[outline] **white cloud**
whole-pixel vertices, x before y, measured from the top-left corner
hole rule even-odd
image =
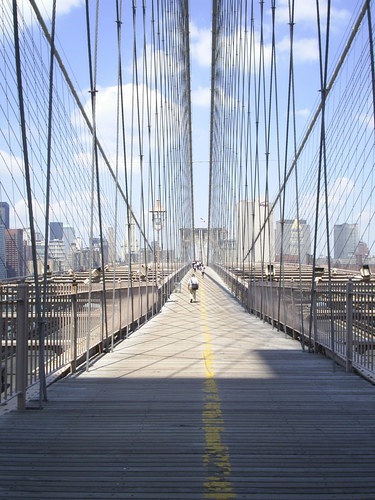
[[[357,117],[357,121],[362,124],[363,124],[372,130],[374,126],[374,119],[373,115],[369,115],[362,113],[364,114],[358,114]]]
[[[328,198],[330,205],[335,205],[339,206],[343,205],[347,202],[348,198],[354,191],[355,187],[355,183],[350,179],[345,177],[341,177],[336,179],[333,184],[329,189]]]
[[[351,179],[344,177],[336,179],[328,189],[328,202],[330,214],[337,213],[336,210],[340,210],[349,203],[348,199],[355,193],[355,184]],[[316,208],[317,196],[316,192],[308,192],[300,196],[300,210],[301,218],[305,218],[311,221],[313,221],[312,217],[314,216]],[[324,189],[322,186],[319,197],[320,214],[325,213],[325,198]]]
[[[295,2],[294,7],[294,23],[316,21],[317,19],[316,0],[304,0]],[[279,0],[279,5],[276,11],[276,18],[278,22],[285,23],[289,23],[289,0]],[[347,21],[350,15],[349,11],[346,9],[331,7],[331,20],[333,25],[339,24],[343,21]],[[326,0],[320,1],[319,6],[320,15],[322,24],[324,24],[324,19],[326,18],[327,8],[327,1]],[[316,31],[316,24],[313,26]]]
[[[143,165],[148,164],[150,150],[153,157],[155,155],[156,127],[157,111],[163,105],[164,110],[168,110],[172,121],[177,122],[182,113],[179,105],[168,100],[159,92],[149,88],[145,85],[134,85],[130,83],[123,85],[123,93],[124,103],[123,110],[125,122],[126,156],[127,168],[139,173],[141,164],[140,155],[143,154]],[[99,87],[96,96],[96,115],[97,135],[111,164],[111,168],[115,172],[117,133],[118,97],[118,89],[116,85],[107,87]],[[124,171],[125,167],[123,157],[122,139],[120,134],[119,165],[119,172]],[[84,107],[87,114],[91,120],[91,99],[87,98]],[[87,165],[91,165],[91,154],[88,149],[87,157],[81,158]],[[138,115],[137,106],[139,110],[139,118],[141,122],[141,136],[139,139],[138,122]],[[105,169],[107,168],[101,161],[100,168]],[[72,115],[72,121],[76,120],[76,115]],[[148,124],[151,131],[150,138],[148,132]],[[86,143],[90,146],[90,142]]]
[[[56,1],[56,14],[61,15],[69,13],[73,9],[80,7],[84,5],[84,0],[65,0],[61,1]],[[31,5],[28,0],[21,0],[18,2],[18,6],[27,25],[33,24],[36,20],[33,9]],[[48,19],[52,17],[52,12],[53,0],[36,0],[36,3],[39,10],[44,19]]]
[[[84,5],[84,0],[66,0],[62,1],[56,1],[56,14],[64,14],[68,13],[73,9]],[[37,5],[41,12],[47,13],[51,16],[52,10],[53,0],[36,0]]]
[[[319,50],[317,40],[316,38],[295,38],[293,41],[293,57],[296,62],[315,61],[319,59]],[[276,45],[280,53],[289,53],[290,49],[290,40],[288,36],[286,36]]]
[[[293,46],[294,50],[294,60],[302,62],[307,61],[315,61],[319,59],[319,51],[318,44],[316,39],[308,38],[304,38],[302,39],[298,39],[294,40]]]
[[[192,104],[198,106],[204,107],[208,107],[210,106],[211,96],[211,91],[210,87],[203,87],[199,86],[198,89],[194,90],[191,94]]]
[[[195,26],[194,23],[190,23],[190,44],[191,58],[197,61],[200,66],[205,67],[210,67],[211,63],[211,53],[212,35],[211,30],[207,29],[200,29]]]
[[[21,174],[23,166],[23,159],[14,155],[12,155],[0,149],[0,172],[2,175],[11,174],[13,177]]]
[[[173,51],[168,54],[168,53],[162,50],[154,50],[153,44],[146,44],[145,51],[138,57],[137,62],[138,82],[146,81],[146,68],[149,79],[151,74],[159,75],[164,73],[164,68],[173,68],[173,74],[175,78],[184,71],[184,65],[182,60],[175,57]],[[134,65],[133,61],[130,61],[125,67],[126,72],[130,75],[133,75],[134,69]]]
[[[298,110],[296,114],[303,117],[307,117],[310,116],[311,111],[309,110],[311,109],[306,108],[304,109],[302,109]]]
[[[123,86],[124,110],[126,129],[127,148],[130,153],[130,143],[133,137],[134,155],[138,155],[139,147],[136,102],[138,98],[141,115],[143,134],[145,135],[147,130],[147,126],[143,126],[147,123],[147,115],[146,100],[147,94],[150,108],[149,113],[152,120],[155,116],[156,103],[161,103],[161,94],[153,90],[148,89],[145,85],[136,86],[130,83]],[[96,97],[96,119],[98,135],[108,154],[114,157],[116,149],[118,104],[118,89],[116,85],[104,88],[99,88]],[[87,114],[91,117],[91,100],[87,100],[85,107]],[[144,147],[146,144],[146,140],[143,135],[144,142]],[[132,112],[134,115],[132,119]],[[145,153],[143,148],[143,155]]]

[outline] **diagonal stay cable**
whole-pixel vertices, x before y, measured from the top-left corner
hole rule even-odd
[[[267,216],[260,229],[259,233],[263,231],[265,226],[269,223],[269,219],[271,215],[276,207],[292,173],[296,165],[298,160],[304,149],[309,137],[313,130],[320,115],[322,108],[322,103],[320,102],[302,141],[287,173],[283,180],[278,192]],[[342,53],[340,58],[326,87],[326,97],[329,94],[337,78],[341,68],[346,58],[360,27],[367,10],[366,0],[351,31],[349,38]],[[245,260],[252,250],[259,237],[259,234],[258,235],[244,258]]]
[[[113,170],[102,146],[99,140],[97,138],[97,146],[108,169],[112,177],[116,183],[118,189],[133,218],[133,219],[149,249],[152,250],[152,245],[149,241],[145,233],[133,211],[128,199],[123,191],[116,178],[115,172]],[[53,49],[55,57],[63,74],[76,103],[86,123],[91,134],[93,133],[93,126],[80,100],[63,62],[56,47],[54,45]],[[35,0],[29,0],[45,36],[49,44],[52,44],[51,36],[36,4]]]

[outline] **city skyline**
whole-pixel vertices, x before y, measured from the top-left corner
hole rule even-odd
[[[50,221],[48,265],[51,272],[63,273],[68,271],[89,270],[90,248],[83,245],[81,239],[76,237],[74,227],[66,226],[60,221]],[[33,274],[32,265],[30,231],[26,228],[7,228],[0,222],[0,279],[4,280],[18,278]],[[375,256],[371,256],[366,242],[359,239],[358,224],[342,223],[333,227],[331,236],[333,245],[331,258],[334,266],[359,268],[364,262],[375,264]],[[255,203],[251,200],[243,200],[238,207],[238,224],[235,240],[237,261],[241,263],[251,246],[252,239],[264,222],[264,207],[266,202],[263,198]],[[283,262],[298,262],[298,244],[301,251],[301,264],[312,264],[311,245],[311,228],[305,219],[295,219],[284,219],[283,254]],[[137,237],[135,223],[130,226],[130,246],[127,238],[118,243],[118,249],[114,249],[113,229],[109,228],[108,237],[103,236],[104,260],[106,264],[114,262],[127,263],[127,262],[140,263],[144,257],[145,248],[141,248],[140,241]],[[259,239],[255,247],[255,262],[261,262],[261,253],[266,251],[269,257],[266,261],[279,262],[281,257],[281,220],[274,223],[272,217],[270,231],[264,230],[272,238],[268,244]],[[201,259],[207,250],[207,228],[197,227],[196,253]],[[38,273],[43,273],[44,251],[44,239],[41,233],[36,233],[36,244],[38,263]],[[102,262],[100,237],[94,237],[92,244],[93,266],[100,267]],[[217,228],[221,235],[213,247],[217,246],[220,240],[222,245],[230,241],[223,228]],[[181,249],[182,254],[186,253],[186,243],[183,243]],[[320,255],[316,258],[321,262],[328,257]],[[156,239],[153,243],[154,252],[158,245]],[[253,221],[257,222],[253,234],[252,225]],[[4,202],[0,202],[0,206],[4,211]],[[2,214],[2,221],[9,219]],[[152,262],[152,253],[147,256]],[[253,213],[254,206],[260,207]],[[191,236],[187,240],[190,246]],[[163,251],[171,251],[166,247]],[[115,261],[109,257],[114,255]]]

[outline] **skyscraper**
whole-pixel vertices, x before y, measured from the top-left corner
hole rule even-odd
[[[345,224],[335,225],[334,228],[334,259],[349,259],[353,258],[357,247],[359,242],[358,229],[358,224],[353,224],[343,223]]]
[[[274,259],[274,217],[272,212],[268,218],[268,200],[261,198],[257,198],[254,200],[246,200],[240,201],[237,205],[237,235],[236,239],[237,245],[237,256],[238,262],[241,262],[251,249],[248,258],[255,262],[269,261]],[[264,224],[263,230],[261,230]],[[267,217],[267,222],[265,223]]]
[[[2,224],[0,224],[0,278],[1,280],[6,278],[7,276],[6,266],[5,247],[5,226]]]
[[[50,240],[58,239],[59,240],[63,240],[63,223],[61,222],[50,222]]]
[[[4,225],[7,230],[9,227],[9,204],[6,202],[0,202],[0,224]]]
[[[63,236],[65,251],[66,256],[69,252],[70,248],[75,242],[75,231],[73,227],[68,226],[64,226],[63,229]]]
[[[26,272],[26,262],[25,247],[23,243],[23,229],[5,229],[5,257],[7,269],[7,278],[17,278],[25,276]]]
[[[286,219],[282,225],[282,221],[277,221],[276,226],[276,259],[280,260],[282,252],[284,262],[292,262],[299,263],[299,251],[300,255],[301,264],[309,264],[309,255],[311,251],[311,236],[310,227],[304,219],[295,219]],[[284,224],[284,230],[281,229]]]
[[[113,227],[108,227],[108,255],[109,263],[112,263],[116,261],[116,257],[115,240],[115,232]]]

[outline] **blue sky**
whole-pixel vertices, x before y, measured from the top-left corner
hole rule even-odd
[[[190,4],[190,29],[191,61],[194,176],[196,208],[196,225],[200,218],[207,219],[209,140],[210,75],[211,53],[211,23],[212,17],[210,1],[192,0]],[[296,105],[301,131],[317,102],[319,95],[318,51],[317,47],[316,10],[315,0],[297,0],[295,8],[295,67],[297,98]],[[58,15],[56,31],[59,42],[77,83],[82,91],[81,97],[85,100],[85,93],[88,86],[88,70],[85,58],[87,49],[84,2],[80,0],[57,1]],[[116,46],[115,11],[115,3],[107,0],[100,3],[99,48],[98,85],[103,93],[105,88],[116,85],[117,60],[114,50]],[[350,0],[333,0],[332,5],[332,17],[331,52],[333,57],[342,38],[351,16],[362,2]],[[287,68],[289,47],[288,4],[287,0],[279,0],[277,4],[279,65]],[[38,4],[47,12],[51,11],[52,0],[38,0]],[[286,98],[285,82],[280,82],[280,96]],[[130,11],[130,0],[123,3],[124,15]],[[265,2],[266,18],[270,19],[270,2]],[[266,48],[270,41],[270,32],[266,30]],[[255,1],[255,17],[259,11],[259,2]],[[92,1],[91,7],[93,14],[96,2]],[[322,12],[325,4],[321,2]]]
[[[200,219],[207,220],[208,194],[211,56],[211,2],[207,0],[190,0],[190,29],[193,144],[195,210],[195,224],[204,226]],[[295,0],[295,34],[294,38],[297,130],[299,140],[318,102],[320,85],[319,80],[316,17],[316,0]],[[98,122],[99,136],[110,155],[114,150],[114,119],[113,114],[117,81],[116,24],[115,1],[103,0],[99,8],[100,15],[99,34],[97,86],[99,90],[98,96]],[[57,45],[73,81],[79,90],[82,101],[89,109],[89,76],[87,58],[87,43],[85,9],[84,0],[57,0],[57,22],[56,27]],[[280,0],[276,2],[277,16],[277,43],[279,74],[279,96],[283,112],[287,95],[287,83],[289,47],[288,0]],[[330,59],[333,66],[347,33],[351,18],[362,4],[360,0],[332,0],[332,10]],[[123,6],[124,27],[123,32],[124,47],[126,47],[126,37],[131,35],[131,0],[124,0]],[[265,1],[265,54],[269,53],[271,32],[270,1]],[[37,3],[47,19],[52,7],[52,0],[38,0]],[[125,61],[125,84],[131,84],[131,53]],[[259,30],[259,2],[254,0],[255,30]],[[320,1],[322,16],[327,3]],[[90,6],[93,16],[96,2],[92,0]],[[138,0],[137,4],[141,8],[142,2]]]

